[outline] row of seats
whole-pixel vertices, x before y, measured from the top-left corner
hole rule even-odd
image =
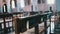
[[[12,28],[14,30],[14,27],[13,27],[13,21],[15,20],[13,19],[15,16],[13,17],[11,16],[11,17],[8,16],[7,18],[6,15],[5,16],[6,18],[5,18],[5,26],[7,22],[8,27],[6,27],[7,33],[9,31],[10,32],[11,30],[10,30]],[[1,33],[4,32],[4,28],[2,28],[2,24],[4,25],[4,19],[2,18],[3,21],[0,21],[0,26],[1,28],[0,28]],[[36,18],[32,18],[30,21],[30,22],[32,21],[32,22],[34,22],[34,23],[30,23],[30,25],[31,27],[28,27],[30,28],[33,27],[33,25],[36,25],[34,24],[37,19]],[[30,15],[38,14],[38,12],[32,12],[32,13],[30,13]],[[9,26],[10,24],[9,23],[12,23],[12,26],[11,27]],[[19,13],[16,13],[16,15],[18,15]],[[16,16],[17,18],[18,16]],[[38,18],[40,18],[38,17]],[[33,21],[32,20],[33,19]],[[15,13],[14,13],[15,14]],[[21,13],[20,13],[21,14]],[[4,15],[3,15],[4,16]],[[22,25],[22,24],[21,24]],[[25,24],[24,24],[25,25]],[[32,24],[32,25],[31,24]],[[24,28],[24,27],[23,28]]]
[[[40,16],[38,15],[38,16],[31,16],[31,17],[22,18],[22,19],[17,18],[15,19],[15,32],[17,34],[25,32],[27,29],[26,27],[27,25],[26,24],[27,24],[27,21],[29,22],[29,29],[33,28],[34,26],[36,26],[37,24],[41,23],[41,17],[43,17],[43,23],[46,19],[49,16],[45,17],[47,15],[43,16],[43,13],[42,16]],[[38,26],[36,27],[37,29],[34,30],[36,30],[39,29]],[[49,15],[50,18],[51,18],[51,15],[50,14],[48,14]],[[36,14],[33,13],[34,15]],[[44,27],[46,27],[45,25]],[[45,19],[44,18],[45,18]],[[46,24],[45,24],[46,25]],[[36,31],[37,32],[37,31]]]

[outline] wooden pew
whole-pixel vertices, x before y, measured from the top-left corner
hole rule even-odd
[[[28,19],[29,23],[31,23],[31,25],[29,24],[31,26],[32,25],[33,27],[35,27],[35,34],[40,34],[38,33],[39,32],[38,29],[39,28],[38,25],[40,21],[39,21],[43,15],[44,16],[44,19],[43,20],[44,20],[44,28],[45,28],[45,34],[47,33],[47,23],[46,24],[47,16],[49,13],[43,13],[44,14],[30,15],[30,16],[26,16],[26,17],[20,17],[20,18],[16,18],[14,19],[14,23],[15,23],[15,34],[18,34],[27,30],[23,30],[26,29],[26,25],[27,23],[26,23]],[[34,19],[34,21],[31,22],[30,20]],[[23,24],[25,24],[25,26]],[[20,31],[21,29],[22,31]],[[34,21],[36,21],[34,22]],[[21,27],[23,27],[21,28]],[[33,23],[33,24],[32,24]],[[21,25],[20,24],[21,24]],[[25,28],[24,28],[25,27]]]
[[[2,33],[2,24],[0,22],[0,34]]]
[[[3,22],[1,22],[1,25],[2,25],[2,23],[3,23],[4,26],[4,29],[3,30],[4,30],[4,34],[6,34],[7,33],[7,27],[6,27],[6,18],[8,18],[8,17],[13,17],[13,15],[8,13],[2,13],[0,14],[0,18],[2,18]],[[9,22],[7,21],[7,22]],[[8,23],[9,24],[9,23]],[[9,29],[9,28],[8,28]]]

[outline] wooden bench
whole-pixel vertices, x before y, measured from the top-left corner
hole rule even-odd
[[[19,34],[35,34],[35,28],[33,27],[34,28],[29,29],[26,31],[22,33]],[[45,23],[38,24],[39,26],[39,34],[41,34],[45,31],[44,24]],[[47,25],[47,29],[50,25],[50,21]]]
[[[7,18],[11,17],[11,19],[13,15],[9,13],[1,13],[0,15],[0,19],[2,19],[2,21],[0,21],[1,28],[3,23],[4,28],[0,29],[5,32],[3,33],[5,34],[9,31],[6,30],[9,29],[10,29],[8,25],[8,27],[7,29],[6,24],[7,22],[9,26],[9,22],[13,22],[11,21],[6,21],[6,17]]]
[[[19,17],[19,18],[16,18],[14,19],[14,23],[15,23],[15,34],[18,34],[27,31],[26,25],[28,20],[29,21],[29,24],[30,26],[29,27],[32,28],[32,27],[35,27],[35,34],[39,34],[38,32],[40,31],[38,30],[40,28],[38,26],[39,23],[42,23],[40,21],[42,16],[44,16],[43,22],[44,21],[44,29],[45,29],[45,34],[47,33],[47,23],[46,24],[47,16],[49,13],[37,14],[37,15],[30,15],[31,16]],[[30,20],[32,20],[31,22]],[[33,20],[35,20],[33,21]],[[31,24],[31,25],[30,25]],[[30,27],[31,26],[31,27]]]

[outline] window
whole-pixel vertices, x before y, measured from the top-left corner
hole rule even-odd
[[[45,0],[42,0],[42,3],[45,3]]]
[[[42,3],[41,2],[41,0],[38,0],[38,4]]]
[[[14,0],[12,0],[12,8],[15,8],[15,5]]]
[[[29,5],[30,5],[30,1],[32,0],[26,0],[24,1],[26,6]]]
[[[26,7],[27,3],[26,2],[28,1],[24,0],[25,4]]]
[[[3,13],[7,12],[7,5],[5,3],[3,6]]]
[[[20,1],[21,7],[22,9],[25,5],[24,0],[22,0]]]
[[[10,0],[10,4],[11,8],[15,8],[17,5],[16,4],[16,0]]]
[[[14,0],[15,6],[16,7],[17,6],[16,2],[18,1]]]
[[[43,3],[45,3],[45,0],[38,0],[38,4]]]
[[[28,6],[30,4],[30,0],[28,0]]]
[[[55,0],[47,0],[47,4],[54,4]]]

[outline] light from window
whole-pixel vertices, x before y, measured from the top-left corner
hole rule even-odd
[[[54,4],[55,0],[47,0],[47,4]]]
[[[14,0],[12,0],[12,8],[15,8],[15,5]]]
[[[5,8],[6,9],[4,4],[4,12],[6,11]]]
[[[21,2],[21,8],[23,8],[25,6],[24,1],[25,0],[21,0],[20,4]]]

